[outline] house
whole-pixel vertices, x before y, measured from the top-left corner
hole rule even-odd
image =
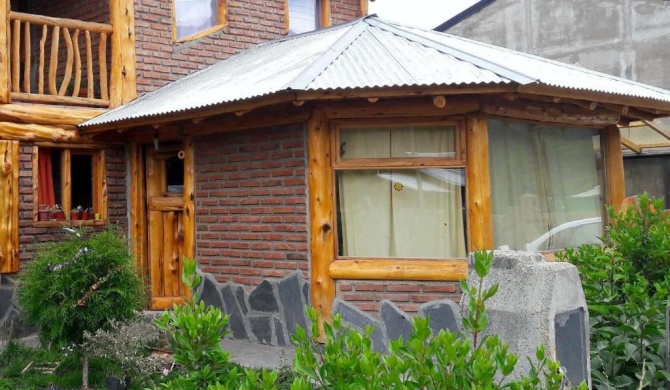
[[[633,0],[628,2],[612,1],[587,2],[574,0],[566,1],[511,0],[482,0],[440,25],[436,30],[542,56],[665,88],[670,88],[670,70],[667,65],[670,29],[666,22],[670,16],[670,4],[666,1],[651,1]],[[626,193],[630,196],[646,191],[652,195],[666,198],[666,208],[670,208],[670,164],[667,156],[670,149],[670,121],[644,119],[640,122],[621,124],[626,182]]]
[[[366,14],[367,0],[272,0],[262,2],[217,0],[205,1],[179,0],[56,0],[50,1],[24,0],[0,0],[0,39],[0,155],[2,170],[0,177],[0,300],[0,324],[4,323],[12,311],[13,277],[32,256],[38,243],[60,239],[63,226],[99,228],[107,224],[118,224],[128,231],[129,211],[128,173],[130,156],[135,151],[124,142],[89,137],[78,132],[77,125],[179,78],[212,64],[252,45],[321,27],[347,22]],[[58,203],[65,212],[65,221],[40,220],[40,205],[53,206]],[[69,212],[79,206],[92,210],[89,220],[77,220]]]

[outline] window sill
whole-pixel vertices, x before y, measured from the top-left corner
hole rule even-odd
[[[220,24],[207,29],[197,33],[179,39],[175,39],[175,44],[181,44],[193,41],[214,33],[219,31],[227,27],[227,24]]]
[[[333,261],[329,268],[330,275],[333,279],[370,280],[401,280],[424,281],[458,281],[467,277],[468,267],[467,259],[424,260],[418,259],[342,259]]]
[[[34,221],[33,227],[60,227],[67,226],[65,227],[97,226],[103,226],[107,224],[107,221],[103,219],[99,220],[80,220],[70,221],[72,220],[58,221],[55,220],[51,221]]]

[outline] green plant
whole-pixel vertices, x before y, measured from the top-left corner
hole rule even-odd
[[[390,343],[389,355],[383,356],[372,350],[371,339],[372,329],[368,326],[362,334],[343,327],[340,315],[333,316],[332,324],[324,323],[325,343],[321,344],[316,341],[321,335],[317,324],[317,311],[308,308],[308,314],[312,322],[311,337],[300,327],[292,338],[297,347],[294,368],[299,376],[293,383],[291,390],[310,390],[313,383],[324,389],[512,389],[558,389],[561,385],[563,375],[559,372],[559,364],[549,359],[545,354],[543,346],[538,347],[536,355],[537,363],[532,362],[528,375],[517,380],[510,379],[518,358],[509,352],[507,346],[496,336],[481,336],[488,322],[485,310],[485,301],[494,296],[498,289],[497,285],[483,290],[482,280],[489,273],[493,253],[476,252],[474,268],[481,282],[475,287],[462,283],[463,292],[469,298],[468,313],[462,322],[469,338],[443,329],[432,337],[428,318],[413,318],[412,332],[406,342],[401,338]],[[583,383],[579,387],[584,390],[587,386]]]
[[[558,259],[570,262],[578,267],[590,315],[592,381],[595,389],[621,388],[628,389],[647,388],[664,389],[670,379],[670,373],[665,370],[666,343],[665,310],[669,304],[670,278],[666,275],[670,261],[670,227],[666,214],[661,211],[662,203],[643,194],[638,199],[637,205],[619,213],[610,208],[608,212],[611,223],[602,239],[603,244],[570,249],[557,255]]]

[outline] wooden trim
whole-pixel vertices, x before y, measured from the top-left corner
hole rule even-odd
[[[55,94],[49,95],[45,95],[26,93],[12,92],[11,96],[13,100],[37,103],[86,106],[97,107],[108,107],[110,104],[110,100],[91,98],[84,98],[68,96],[59,96]]]
[[[109,2],[110,6],[110,22],[114,32],[111,36],[111,65],[110,88],[110,107],[117,107],[132,100],[137,96],[136,89],[136,67],[135,44],[134,0],[115,0]]]
[[[596,126],[601,127],[605,125],[610,125],[618,123],[620,119],[620,115],[612,111],[605,109],[599,109],[591,110],[567,104],[559,104],[517,99],[518,100],[510,101],[503,99],[497,99],[484,106],[483,112],[489,115],[508,118],[537,122],[547,124],[562,124],[580,126]]]
[[[642,150],[641,145],[639,145],[629,139],[625,137],[621,136],[621,141],[622,145],[623,145],[637,154],[640,154]],[[670,143],[667,145],[666,146],[670,146]]]
[[[468,118],[466,144],[467,149],[466,186],[469,234],[469,251],[488,249],[493,249],[494,244],[491,208],[491,195],[489,163],[488,127],[486,119]]]
[[[182,221],[184,234],[183,249],[183,256],[194,260],[196,256],[196,232],[195,209],[195,152],[193,139],[189,136],[185,136],[183,140],[184,162],[184,183],[182,203],[183,217]],[[184,289],[184,294],[189,294],[188,289]]]
[[[194,41],[216,32],[222,30],[228,26],[225,24],[217,24],[217,25],[201,31],[197,33],[187,36],[177,40],[176,37],[176,28],[175,31],[175,43],[180,43],[180,44]]]
[[[19,141],[12,141],[0,140],[0,208],[2,211],[0,214],[0,273],[14,273],[19,271],[19,188],[20,154]]]
[[[182,196],[168,197],[158,196],[150,197],[148,203],[150,211],[182,211],[185,202]]]
[[[112,25],[100,23],[61,18],[12,11],[8,14],[11,20],[17,20],[34,24],[52,26],[56,26],[73,29],[87,30],[92,32],[101,33],[106,33],[111,34],[113,31]]]
[[[439,260],[397,259],[358,259],[354,260],[336,260],[330,264],[329,270],[331,278],[338,280],[395,280],[418,281],[458,281],[467,277],[468,263],[467,259]]]
[[[315,110],[308,122],[307,130],[308,158],[308,178],[310,223],[311,287],[312,306],[319,311],[320,328],[324,321],[330,321],[332,304],[335,297],[335,283],[330,274],[329,268],[335,253],[335,245],[334,236],[336,228],[334,213],[334,181],[331,166],[330,147],[331,149],[330,132],[325,113],[320,110]]]
[[[642,123],[650,128],[667,139],[670,140],[670,132],[662,126],[660,124],[652,122],[653,121],[643,121]]]
[[[128,147],[130,167],[129,219],[129,237],[132,237],[131,250],[137,271],[144,279],[148,278],[147,239],[147,227],[146,202],[145,181],[144,158],[144,149],[142,145],[137,143],[131,143]]]
[[[39,160],[38,155],[39,147],[35,144],[32,149],[32,155],[31,159],[32,165],[32,179],[33,201],[33,221],[38,221],[38,214],[40,201],[39,196]]]
[[[228,0],[217,0],[217,24],[206,29],[182,38],[177,38],[176,8],[174,0],[172,0],[172,11],[173,41],[176,43],[184,43],[196,40],[221,30],[228,26]]]
[[[363,17],[367,15],[368,15],[369,11],[368,6],[369,3],[367,2],[370,0],[360,0],[359,11],[359,17]]]
[[[74,227],[76,228],[84,226],[105,226],[107,223],[107,221],[103,219],[97,220],[92,220],[79,220],[71,221],[73,220],[57,221],[35,221],[32,226],[35,227]]]
[[[289,4],[289,0],[285,0],[283,1],[284,7],[284,33],[285,35],[289,33],[290,29],[290,15]]]
[[[75,126],[52,126],[33,124],[27,124],[8,122],[0,122],[0,139],[7,139],[34,142],[39,141],[68,142],[74,143],[85,142],[89,140],[80,136]]]
[[[72,208],[71,203],[71,153],[69,149],[60,149],[61,158],[60,174],[61,178],[61,206],[66,215],[66,218],[69,219],[69,213]],[[93,185],[95,195],[95,182]],[[94,200],[95,203],[95,197]]]
[[[172,309],[174,305],[182,305],[185,301],[183,297],[152,297],[151,300],[151,306],[150,306],[152,310],[168,310]]]
[[[380,98],[391,97],[395,98],[402,97],[444,95],[488,94],[511,92],[516,91],[516,87],[505,85],[501,85],[487,86],[453,86],[447,87],[443,86],[425,87],[387,87],[356,89],[333,90],[325,91],[295,91],[295,96],[293,100],[322,100],[360,98],[366,98],[371,97]]]
[[[77,126],[85,121],[107,112],[107,109],[50,106],[23,104],[7,104],[5,105],[0,105],[0,121],[18,122],[29,124],[52,125],[64,125]]]
[[[10,21],[9,17],[10,11],[10,0],[0,0],[0,104],[6,104],[11,102],[11,87],[10,83],[11,79],[11,70],[9,50],[10,44]]]
[[[331,26],[332,24],[331,9],[331,5],[330,0],[320,0],[320,28],[326,28]]]
[[[625,183],[620,131],[617,126],[609,126],[601,132],[602,139],[601,142],[601,147],[604,152],[605,175],[607,191],[606,198],[608,204],[617,208],[623,201],[625,197]]]
[[[108,220],[108,192],[106,172],[106,154],[105,150],[100,150],[93,155],[93,195],[94,213],[100,213],[103,220]]]
[[[434,106],[430,97],[424,96],[418,97],[403,99],[385,99],[372,103],[365,99],[356,99],[333,102],[328,102],[327,104],[319,103],[318,107],[323,109],[330,119],[339,119],[382,118],[386,117],[391,118],[410,117],[416,120],[417,117],[444,117],[465,114],[481,110],[481,104],[479,98],[463,97],[452,97],[446,100],[445,108],[438,108]]]

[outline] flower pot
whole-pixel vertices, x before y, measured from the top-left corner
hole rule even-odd
[[[71,220],[81,220],[82,218],[82,212],[78,211],[72,211],[70,215]]]
[[[38,213],[38,220],[41,221],[48,221],[50,217],[49,212],[48,210],[39,210]]]
[[[57,211],[53,211],[51,215],[51,218],[58,221],[65,221],[65,213],[63,210],[59,210]]]
[[[91,216],[89,211],[83,211],[81,214],[81,219],[83,220],[87,220],[91,219]]]

